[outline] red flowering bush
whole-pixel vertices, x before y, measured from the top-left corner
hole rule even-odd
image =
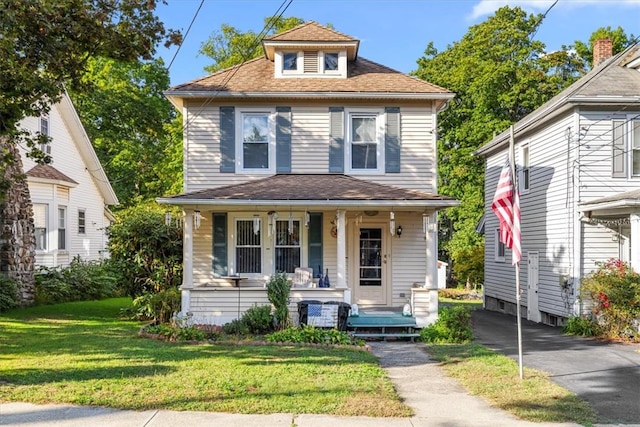
[[[618,259],[612,259],[599,265],[599,269],[584,277],[581,283],[581,299],[585,302],[590,304],[593,315],[598,321],[600,335],[606,338],[621,339],[633,341],[640,341],[640,333],[639,329],[640,321],[640,275],[632,270],[629,265]]]

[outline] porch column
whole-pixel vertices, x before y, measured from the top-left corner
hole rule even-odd
[[[346,214],[345,210],[337,210],[336,213],[337,239],[337,254],[336,273],[337,279],[336,284],[336,288],[347,288],[346,277],[346,222],[345,220]]]
[[[186,314],[190,309],[190,291],[193,287],[193,210],[184,210],[183,251],[183,280],[181,288],[182,297],[181,300],[181,313]]]
[[[426,231],[426,258],[425,260],[426,264],[425,287],[427,289],[437,289],[437,259],[438,249],[437,214],[435,212],[429,215],[429,225]]]
[[[640,272],[640,213],[631,213],[630,216],[630,262],[632,269],[636,272]]]

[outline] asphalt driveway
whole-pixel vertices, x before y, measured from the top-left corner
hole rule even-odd
[[[522,320],[523,366],[548,372],[552,380],[563,387],[575,393],[589,403],[599,416],[598,423],[609,423],[640,424],[640,345],[633,344],[605,343],[592,339],[563,335],[561,329]],[[477,310],[472,313],[473,330],[476,341],[510,357],[517,361],[518,355],[516,317],[484,310]]]

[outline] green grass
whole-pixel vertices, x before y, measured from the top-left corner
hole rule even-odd
[[[117,319],[119,309],[131,303],[128,299],[112,299],[100,301],[72,303],[15,310],[0,316],[0,402],[17,401],[37,403],[68,403],[80,405],[96,405],[125,409],[163,409],[213,411],[239,413],[317,413],[337,415],[410,416],[412,410],[401,402],[389,380],[373,355],[361,350],[265,345],[173,344],[136,337],[141,324]]]
[[[590,426],[596,419],[595,413],[587,404],[572,393],[552,382],[544,372],[524,368],[524,381],[519,378],[518,365],[511,359],[480,345],[474,344],[459,345],[455,344],[429,344],[427,350],[430,355],[440,362],[449,375],[456,379],[471,393],[482,397],[493,406],[509,412],[519,418],[534,422],[572,422]]]

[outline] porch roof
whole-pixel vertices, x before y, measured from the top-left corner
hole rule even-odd
[[[185,206],[190,205],[249,205],[269,206],[273,205],[350,207],[348,206],[412,207],[436,209],[460,205],[458,201],[450,197],[366,181],[342,174],[280,174],[243,183],[191,192],[157,199],[159,203]]]
[[[580,206],[583,212],[591,212],[603,215],[615,215],[616,213],[623,214],[628,213],[634,209],[640,209],[640,189],[623,192],[610,196],[600,198],[587,202],[582,203]]]

